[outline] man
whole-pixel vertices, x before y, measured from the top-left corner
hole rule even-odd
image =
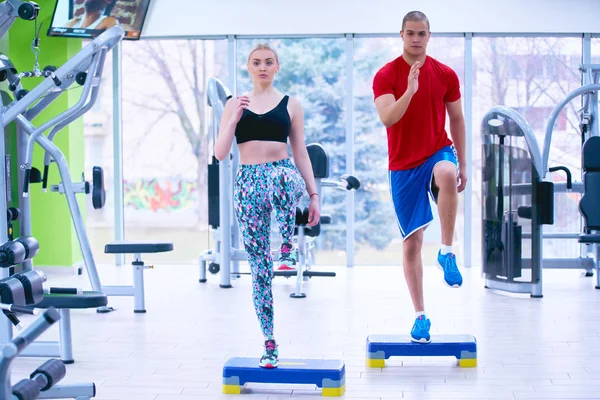
[[[442,235],[442,244],[437,256],[438,266],[443,270],[445,283],[451,287],[461,287],[462,279],[452,247],[459,192],[463,191],[467,181],[465,173],[465,127],[461,104],[460,84],[456,73],[449,67],[427,55],[426,50],[430,35],[429,20],[421,11],[411,11],[403,18],[401,36],[404,45],[402,55],[381,68],[374,77],[373,86],[375,104],[380,118],[387,129],[389,160],[389,181],[394,206],[403,240],[403,262],[404,274],[416,314],[416,319],[410,335],[414,342],[430,343],[430,322],[425,312],[423,293],[423,271],[421,255],[424,229],[434,220],[428,195],[432,196],[438,205]],[[451,141],[445,129],[446,110],[449,114]]]
[[[71,19],[65,25],[66,28],[76,28],[92,30],[105,30],[113,26],[118,25],[118,20],[114,17],[105,15],[105,11],[107,7],[113,4],[113,0],[85,0],[84,6],[85,12],[82,16]]]

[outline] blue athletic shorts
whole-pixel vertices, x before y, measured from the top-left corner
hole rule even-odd
[[[440,162],[450,162],[456,165],[458,175],[458,165],[456,152],[453,146],[446,146],[435,153],[421,165],[409,170],[389,171],[389,178],[390,190],[396,214],[399,227],[403,240],[419,229],[427,227],[433,220],[433,216],[430,201],[430,196],[435,202],[437,199],[437,193],[432,192],[433,170],[435,165]]]

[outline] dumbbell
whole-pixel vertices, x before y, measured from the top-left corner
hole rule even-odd
[[[25,250],[25,257],[24,261],[28,261],[34,258],[38,254],[39,250],[39,242],[34,237],[30,236],[22,236],[14,240],[14,242],[18,242],[22,244]]]
[[[0,308],[13,325],[20,329],[20,321],[13,312],[25,312],[31,314],[35,314],[35,310],[30,310],[25,307],[27,300],[23,284],[17,279],[12,276],[1,280],[0,281]]]
[[[43,284],[46,280],[45,274],[34,270],[21,273],[15,274],[7,278],[0,280],[0,299],[4,304],[22,306],[36,304],[42,301],[44,296],[44,289]],[[24,312],[20,310],[14,309],[10,311]]]
[[[41,391],[46,391],[56,384],[66,376],[66,369],[64,363],[57,359],[50,359],[38,368],[30,375],[30,379],[23,379],[13,386],[12,391],[13,396],[20,400],[33,400],[38,398]]]
[[[20,281],[23,287],[26,301],[26,305],[31,305],[36,304],[42,301],[44,297],[44,289],[43,285],[47,279],[45,275],[39,271],[31,270],[24,273],[18,273],[13,275],[14,278]]]
[[[25,246],[21,242],[15,241],[8,241],[0,246],[0,268],[8,268],[14,265],[20,264],[25,260],[26,252]]]
[[[30,260],[36,256],[39,250],[39,243],[33,236],[24,236],[11,241],[6,242],[0,246],[0,268],[7,268],[21,263]]]
[[[18,305],[19,306],[23,306],[27,305],[27,299],[23,285],[21,281],[12,276],[7,278],[0,280],[0,299],[2,303]]]

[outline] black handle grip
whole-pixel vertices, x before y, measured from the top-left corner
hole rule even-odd
[[[17,326],[20,324],[20,320],[14,314],[14,313],[8,310],[2,310],[5,315],[10,322],[15,326]]]
[[[24,172],[23,192],[24,196],[25,198],[26,196],[25,195],[28,194],[29,184],[31,172],[31,170],[30,168],[26,168]]]
[[[553,167],[549,168],[549,172],[553,172],[561,170],[565,172],[567,179],[567,185],[566,183],[567,189],[572,189],[572,176],[570,171],[567,167],[563,166],[556,166],[558,167]]]
[[[10,307],[10,311],[15,312],[33,315],[35,315],[35,310],[34,308],[16,305],[11,305]]]
[[[42,183],[42,189],[45,190],[47,189],[48,180],[49,170],[49,165],[45,165],[44,168]]]
[[[342,175],[341,179],[345,180],[347,183],[346,190],[353,190],[351,189],[358,190],[360,187],[360,181],[355,177],[351,175]]]
[[[76,295],[80,293],[80,289],[76,288],[61,288],[51,287],[48,289],[48,293],[53,294],[65,294]]]

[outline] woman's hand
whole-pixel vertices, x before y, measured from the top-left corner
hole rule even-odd
[[[318,195],[316,195],[311,197],[311,200],[309,206],[308,227],[312,227],[319,223],[320,219],[320,210],[319,199]]]
[[[249,96],[240,96],[235,99],[235,104],[233,108],[231,119],[231,123],[236,124],[238,123],[241,118],[242,115],[244,110],[248,107],[250,101],[248,97]]]

